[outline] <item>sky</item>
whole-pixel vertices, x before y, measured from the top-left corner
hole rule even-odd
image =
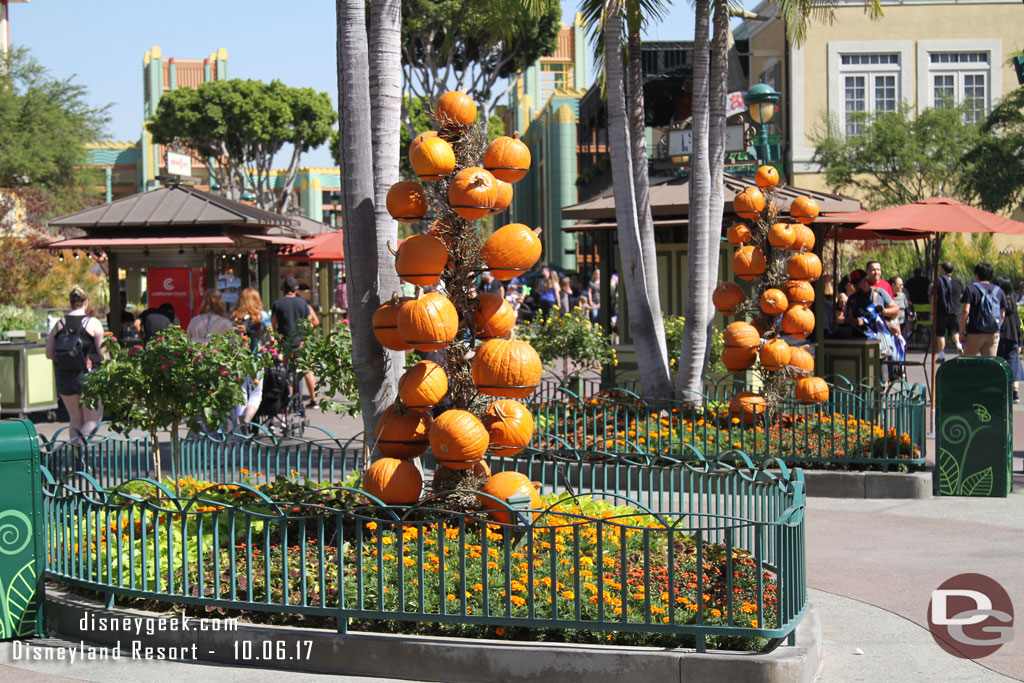
[[[136,0],[31,0],[26,4],[10,4],[10,44],[29,48],[37,60],[59,78],[71,77],[88,88],[91,105],[109,107],[108,139],[138,141],[142,124],[142,64],[144,53],[154,45],[160,46],[164,58],[201,59],[223,46],[229,53],[229,77],[280,81],[294,87],[311,87],[327,93],[337,103],[335,3],[325,0],[287,4],[265,0],[179,0],[170,4]],[[678,0],[664,22],[650,28],[645,37],[654,40],[691,40],[693,36],[693,10],[689,0]],[[334,164],[326,145],[303,156],[303,166],[330,166]],[[578,6],[563,1],[563,21],[571,22]],[[276,166],[285,166],[288,158],[279,153]]]

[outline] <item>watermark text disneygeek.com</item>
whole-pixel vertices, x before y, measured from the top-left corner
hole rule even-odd
[[[79,628],[81,632],[99,631],[111,633],[124,633],[128,635],[153,635],[158,632],[169,632],[238,631],[238,619],[228,618],[198,618],[182,615],[161,618],[141,617],[99,616],[92,613],[88,613],[79,620]]]

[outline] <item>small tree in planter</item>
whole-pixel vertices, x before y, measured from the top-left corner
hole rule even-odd
[[[265,346],[251,353],[248,339],[241,328],[211,337],[209,344],[191,341],[180,327],[173,325],[143,347],[122,348],[114,336],[108,336],[104,345],[109,359],[89,375],[83,389],[83,401],[92,408],[101,400],[115,430],[124,433],[132,429],[142,429],[149,433],[152,441],[158,481],[163,476],[159,447],[158,432],[166,428],[170,433],[172,459],[176,472],[180,472],[180,439],[178,431],[182,424],[195,433],[225,422],[236,407],[245,402],[244,382],[246,377],[254,377],[268,364],[272,350]]]
[[[554,372],[563,386],[569,387],[587,371],[599,371],[604,365],[617,364],[616,354],[609,335],[597,325],[590,324],[582,310],[578,308],[568,313],[552,312],[548,319],[538,314],[522,329],[522,333],[535,349],[546,367]],[[556,368],[561,359],[561,374]]]
[[[361,412],[358,389],[352,355],[352,344],[351,329],[346,321],[334,327],[330,333],[325,333],[306,319],[299,321],[299,335],[303,340],[300,344],[296,362],[302,372],[312,371],[320,388],[319,407],[323,410],[331,410],[353,416]],[[334,400],[334,396],[344,398],[345,403]]]

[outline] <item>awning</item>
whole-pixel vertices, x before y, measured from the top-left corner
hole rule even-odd
[[[562,232],[582,232],[606,230],[615,230],[618,224],[614,222],[604,222],[596,221],[594,222],[583,222],[573,225],[561,228]],[[657,228],[680,227],[688,225],[688,219],[661,219],[659,220],[653,220],[653,226]]]
[[[295,255],[288,258],[299,261],[329,261],[340,262],[344,261],[343,234],[341,230],[320,234],[303,241],[304,249],[300,251],[296,250]]]
[[[264,235],[247,234],[239,236],[242,238],[265,242],[270,244],[292,246],[302,246],[308,244],[308,240],[280,235]]]
[[[49,243],[43,248],[50,249],[92,249],[115,248],[133,248],[137,249],[165,247],[169,248],[183,246],[232,247],[236,243],[228,236],[193,236],[191,237],[128,237],[106,238],[73,238]]]

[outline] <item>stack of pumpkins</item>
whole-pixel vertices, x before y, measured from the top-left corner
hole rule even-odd
[[[522,179],[530,167],[530,149],[515,136],[496,138],[476,159],[463,143],[477,119],[477,104],[463,92],[453,91],[440,96],[433,113],[439,130],[423,132],[413,140],[409,152],[412,168],[423,182],[447,182],[447,205],[433,206],[434,221],[428,233],[406,238],[395,253],[395,267],[400,279],[416,286],[415,297],[394,296],[376,310],[371,324],[380,345],[395,351],[448,352],[443,363],[424,359],[407,369],[398,384],[399,399],[379,418],[374,439],[382,457],[372,464],[363,477],[364,490],[390,505],[409,505],[419,501],[423,487],[421,472],[413,461],[430,447],[438,462],[438,476],[471,470],[477,477],[489,477],[481,490],[503,501],[516,494],[528,495],[535,510],[541,503],[528,477],[516,472],[491,473],[482,458],[488,450],[495,455],[515,455],[531,442],[534,419],[520,399],[528,397],[540,383],[542,364],[533,346],[513,338],[516,315],[508,301],[494,293],[454,292],[485,265],[497,279],[508,280],[531,269],[542,255],[538,232],[518,223],[496,230],[481,246],[466,249],[479,241],[462,239],[463,231],[475,236],[477,219],[504,211],[512,200],[512,184]],[[386,207],[397,221],[412,223],[426,218],[431,205],[423,184],[404,180],[389,188]],[[474,387],[468,393],[450,391],[450,379],[471,375]],[[506,509],[488,496],[479,497],[483,507]],[[480,393],[497,398],[486,405],[477,399]],[[507,521],[507,511],[491,513],[497,521]],[[453,301],[469,301],[464,310],[458,311]],[[447,408],[435,417],[429,412],[442,405]],[[436,286],[441,290],[423,294],[422,288]],[[454,276],[459,267],[464,277]]]
[[[782,334],[803,340],[814,330],[815,318],[811,309],[814,299],[813,283],[823,272],[820,260],[812,251],[815,243],[814,232],[808,227],[819,214],[819,206],[810,197],[798,197],[792,203],[789,214],[797,223],[777,221],[777,208],[773,200],[779,175],[773,166],[761,166],[755,174],[756,187],[749,187],[738,193],[734,200],[735,213],[752,222],[733,225],[727,232],[728,241],[737,247],[732,259],[733,269],[741,280],[752,282],[752,291],[758,303],[752,322],[734,322],[726,327],[722,361],[728,370],[739,373],[749,369],[758,359],[765,373],[781,373],[796,380],[794,395],[803,404],[820,403],[828,399],[828,387],[824,380],[813,376],[814,359],[805,349],[788,345]],[[730,402],[730,414],[749,423],[768,409],[764,395],[751,392],[740,392]],[[719,312],[732,316],[746,302],[747,296],[738,284],[724,281],[718,285],[713,295],[713,303]],[[772,268],[769,264],[780,264],[784,259],[786,268]]]

